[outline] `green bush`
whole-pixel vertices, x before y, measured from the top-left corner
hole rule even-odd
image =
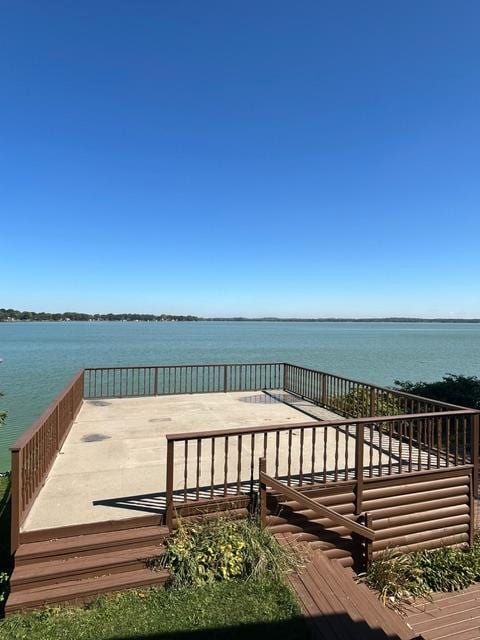
[[[172,583],[176,586],[199,586],[221,580],[257,578],[268,575],[272,578],[281,578],[286,572],[301,566],[301,554],[293,550],[288,550],[278,544],[269,531],[263,528],[253,519],[234,521],[220,518],[210,521],[186,525],[180,523],[179,527],[166,541],[166,554],[153,562],[154,565],[159,563],[172,571]]]
[[[394,549],[388,549],[373,561],[367,572],[359,577],[364,582],[371,588],[377,591],[383,603],[398,609],[402,604],[410,602],[416,598],[427,595],[430,590],[423,577],[421,569],[412,560],[413,554],[402,554]]]
[[[393,416],[402,413],[398,399],[394,397],[390,393],[382,392],[378,392],[375,396],[374,404],[372,407],[372,397],[369,389],[360,387],[344,395],[335,396],[332,405],[354,417]]]
[[[480,578],[480,536],[477,535],[472,548],[456,548],[448,547],[432,550],[426,550],[406,554],[394,549],[388,549],[376,558],[366,573],[359,578],[369,586],[376,590],[384,603],[395,607],[399,607],[419,597],[427,595],[432,592],[449,592],[464,589],[471,585],[476,579]]]
[[[451,548],[448,547],[431,551],[423,551],[413,554],[412,560],[422,573],[423,579],[428,586],[433,591],[457,591],[466,588],[474,582],[477,575],[477,570],[475,566],[475,559],[470,551],[459,548]]]

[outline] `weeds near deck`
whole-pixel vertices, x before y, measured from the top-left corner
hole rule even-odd
[[[281,579],[286,573],[301,567],[303,559],[300,549],[287,549],[280,545],[269,531],[261,527],[255,519],[231,520],[224,518],[192,524],[184,524],[179,520],[179,527],[166,542],[166,553],[151,562],[150,566],[159,566],[170,569],[172,573],[172,585],[178,587],[199,586],[222,580],[261,578],[267,576],[273,579]]]

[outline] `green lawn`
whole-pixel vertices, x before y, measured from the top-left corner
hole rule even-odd
[[[0,623],[0,639],[8,640],[112,640],[168,638],[196,640],[266,640],[267,635],[285,640],[306,640],[309,636],[305,622],[299,616],[300,612],[295,598],[284,584],[270,579],[218,582],[206,587],[177,590],[150,589],[100,598],[87,608],[63,608],[48,609],[10,617]]]

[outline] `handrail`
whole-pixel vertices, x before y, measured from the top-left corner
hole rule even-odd
[[[196,440],[200,438],[205,438],[224,437],[230,435],[248,435],[258,433],[294,430],[321,426],[326,427],[349,426],[363,424],[391,422],[405,420],[403,421],[439,417],[447,417],[469,415],[480,415],[480,410],[474,409],[465,409],[456,411],[409,414],[403,414],[392,416],[378,416],[362,418],[353,418],[331,421],[313,420],[309,422],[254,426],[245,428],[241,427],[221,430],[216,430],[195,432],[169,433],[165,434],[167,441],[175,441]]]
[[[29,428],[18,437],[10,447],[10,452],[19,451],[26,443],[30,441],[35,434],[42,426],[52,411],[64,398],[71,390],[84,373],[84,369],[81,369],[70,381],[66,386],[54,399],[38,418],[34,422]]]
[[[337,378],[342,379],[355,384],[371,387],[378,390],[421,401],[435,404],[453,409],[468,409],[470,408],[448,403],[435,399],[417,395],[391,388],[381,386],[377,384],[345,377],[339,374],[324,371],[290,363],[282,363],[286,366],[292,367],[303,370]]]
[[[259,474],[260,483],[267,485],[298,502],[302,505],[314,511],[320,515],[328,518],[338,525],[343,526],[348,529],[351,533],[355,533],[371,541],[375,540],[375,531],[340,514],[330,508],[320,504],[296,490],[271,477],[261,470]]]
[[[156,364],[134,365],[123,365],[99,367],[86,367],[85,371],[115,370],[122,369],[166,368],[177,368],[181,367],[183,368],[187,367],[191,368],[206,367],[245,366],[277,366],[285,364],[281,362],[246,362],[224,363],[213,362],[211,363],[206,362],[204,363],[196,363],[192,364],[186,363],[180,364],[176,363],[172,364]]]

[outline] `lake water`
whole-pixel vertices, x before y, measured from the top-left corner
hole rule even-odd
[[[72,322],[68,323],[0,323],[0,356],[4,361],[0,366],[0,389],[6,396],[0,399],[0,406],[9,412],[7,424],[0,432],[0,470],[10,468],[8,446],[41,413],[79,368],[93,366],[164,364],[285,361],[308,366],[384,385],[392,385],[395,379],[434,380],[449,372],[480,376],[480,324],[356,323],[210,322],[162,323],[133,323],[111,322],[91,323]]]

